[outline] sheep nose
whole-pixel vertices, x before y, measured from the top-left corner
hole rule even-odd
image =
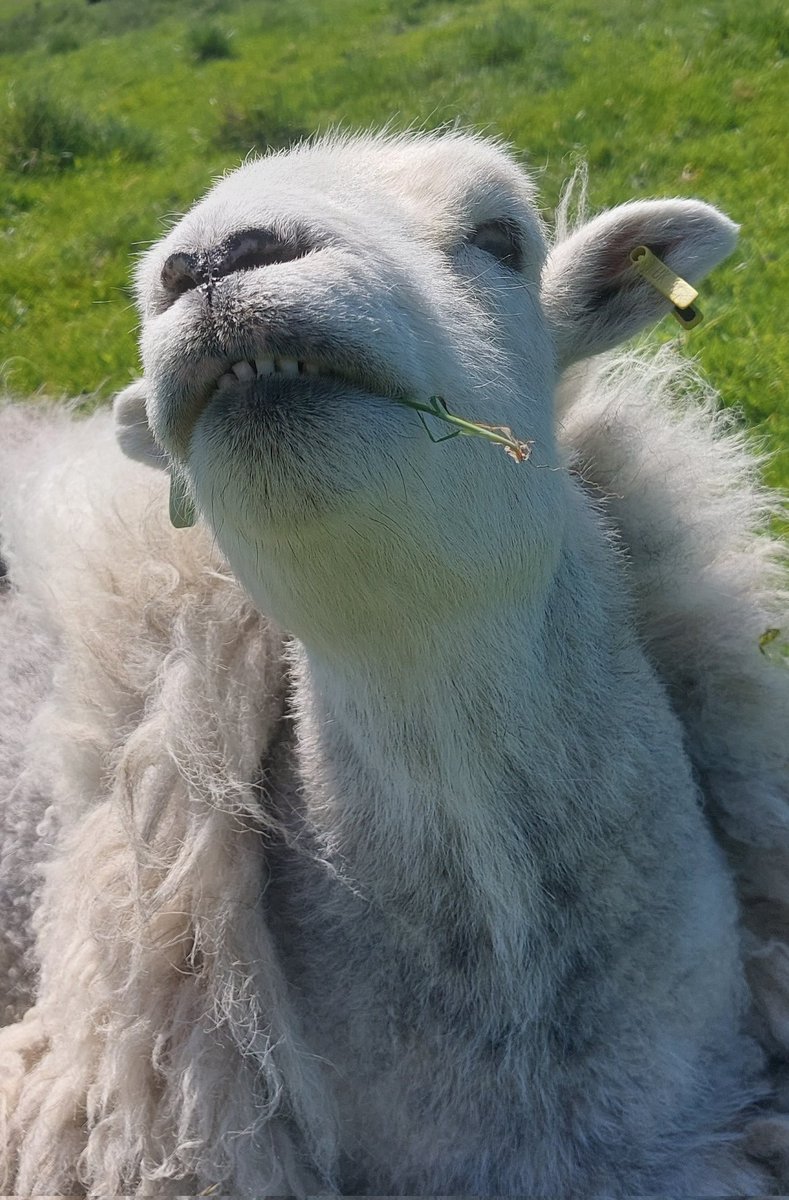
[[[169,256],[162,267],[161,280],[167,291],[176,294],[180,294],[197,286],[208,278],[196,256],[183,252],[178,252]]]
[[[178,251],[169,256],[162,267],[161,276],[162,284],[169,293],[177,295],[232,273],[290,261],[305,256],[312,247],[303,236],[278,236],[269,229],[250,229],[239,233],[206,251],[194,252]]]

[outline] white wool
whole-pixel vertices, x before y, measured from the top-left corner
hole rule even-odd
[[[269,1053],[273,1043],[287,1060],[289,1032],[259,1018],[260,1007],[286,1013],[267,954],[266,927],[254,919],[261,886],[261,815],[251,788],[282,703],[276,633],[266,628],[199,530],[173,541],[160,479],[118,457],[107,413],[76,425],[55,412],[46,419],[7,409],[5,426],[29,425],[26,453],[36,464],[36,479],[3,503],[10,572],[65,646],[37,732],[58,754],[48,778],[63,831],[58,855],[48,868],[48,902],[39,914],[42,1000],[3,1045],[3,1069],[10,1085],[37,1043],[49,1038],[47,1053],[27,1081],[12,1123],[3,1127],[2,1145],[13,1155],[18,1128],[28,1128],[19,1155],[16,1190],[68,1190],[93,1177],[112,1193],[134,1187],[143,1162],[146,1178],[224,1177],[242,1131],[249,1135],[278,1105],[280,1082]],[[261,1177],[245,1143],[245,1164],[233,1177],[256,1185]],[[17,543],[36,545],[36,558],[20,559],[12,550]],[[168,1130],[184,1132],[177,1150],[168,1145]],[[79,1129],[86,1110],[92,1131],[86,1142]],[[267,1133],[261,1153],[269,1163]]]
[[[124,392],[113,419],[7,408],[0,413],[0,538],[11,584],[0,597],[2,631],[30,630],[26,647],[2,651],[7,693],[0,780],[22,778],[30,808],[10,788],[0,890],[19,901],[1,949],[16,974],[2,996],[12,1016],[34,991],[33,1007],[0,1035],[0,1183],[17,1193],[162,1194],[461,1193],[713,1196],[774,1192],[789,1184],[788,1135],[756,1042],[777,1062],[789,1052],[785,670],[760,652],[760,634],[785,622],[783,552],[766,532],[773,509],[743,438],[671,351],[632,353],[555,369],[618,342],[664,310],[625,265],[632,240],[661,244],[676,269],[700,276],[731,247],[732,224],[690,200],[624,205],[546,248],[530,182],[498,147],[456,133],[445,137],[331,139],[248,165],[221,181],[139,269],[146,382]],[[508,425],[535,444],[526,464],[470,438],[434,445],[397,397],[434,394],[464,416]],[[234,361],[295,348],[341,374],[315,383],[215,384]],[[170,527],[163,475],[169,454],[205,520],[189,531]],[[267,246],[305,240],[310,252],[231,272],[223,267],[238,237]],[[168,296],[166,280],[186,264],[214,280]],[[517,230],[518,269],[494,259]],[[27,917],[35,909],[37,981]]]
[[[568,407],[561,436],[575,454],[583,480],[597,488],[626,551],[642,637],[686,729],[687,745],[712,817],[735,870],[743,902],[750,977],[761,1038],[775,1054],[784,1052],[789,1034],[789,984],[782,931],[788,928],[789,832],[786,786],[789,752],[784,742],[788,682],[780,656],[766,658],[760,642],[765,632],[786,626],[786,545],[769,534],[772,518],[783,515],[782,500],[759,483],[761,462],[731,413],[719,409],[715,393],[669,347],[591,365],[564,383]]]

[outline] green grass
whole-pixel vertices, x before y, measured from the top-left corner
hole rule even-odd
[[[189,43],[194,59],[198,62],[205,62],[217,59],[230,58],[234,56],[230,37],[218,26],[212,23],[196,25],[189,32]]]
[[[129,285],[131,259],[220,174],[253,148],[277,147],[312,130],[336,126],[434,126],[457,121],[510,139],[539,177],[548,218],[577,159],[590,161],[591,203],[596,209],[635,197],[693,194],[718,204],[743,225],[740,249],[702,286],[706,323],[682,337],[712,380],[779,451],[770,477],[789,484],[789,349],[783,318],[789,286],[789,183],[786,160],[789,11],[785,3],[723,0],[693,6],[685,0],[531,0],[217,0],[0,0],[0,360],[6,385],[16,391],[108,395],[138,369]],[[668,319],[655,336],[676,336]]]
[[[99,120],[92,119],[79,106],[58,103],[50,93],[40,90],[28,93],[10,90],[4,110],[0,110],[0,167],[7,173],[34,174],[71,167],[81,158],[100,158],[113,157],[120,162],[139,162],[154,158],[156,141],[149,131],[110,117]]]

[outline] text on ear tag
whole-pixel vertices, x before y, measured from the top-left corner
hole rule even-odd
[[[634,248],[630,254],[630,260],[643,277],[673,305],[673,314],[684,328],[692,328],[702,321],[702,312],[693,304],[699,292],[689,283],[677,274],[652,252],[648,247],[642,245]]]

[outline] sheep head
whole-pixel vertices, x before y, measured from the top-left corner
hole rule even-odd
[[[714,210],[691,201],[630,205],[596,219],[548,254],[532,182],[504,150],[480,138],[454,133],[397,137],[330,138],[247,163],[223,179],[144,257],[138,272],[147,417],[154,441],[147,443],[136,417],[143,392],[128,392],[118,401],[122,444],[135,457],[170,455],[236,573],[262,608],[302,638],[341,648],[392,629],[395,613],[413,629],[538,589],[554,570],[567,513],[567,479],[555,467],[552,400],[557,373],[565,363],[612,345],[664,311],[666,306],[628,265],[627,254],[637,244],[658,245],[672,266],[697,278],[730,248],[733,226]],[[517,467],[499,450],[460,436],[444,446],[431,441],[414,413],[398,401],[433,397],[473,421],[509,426],[535,447],[530,462]]]

